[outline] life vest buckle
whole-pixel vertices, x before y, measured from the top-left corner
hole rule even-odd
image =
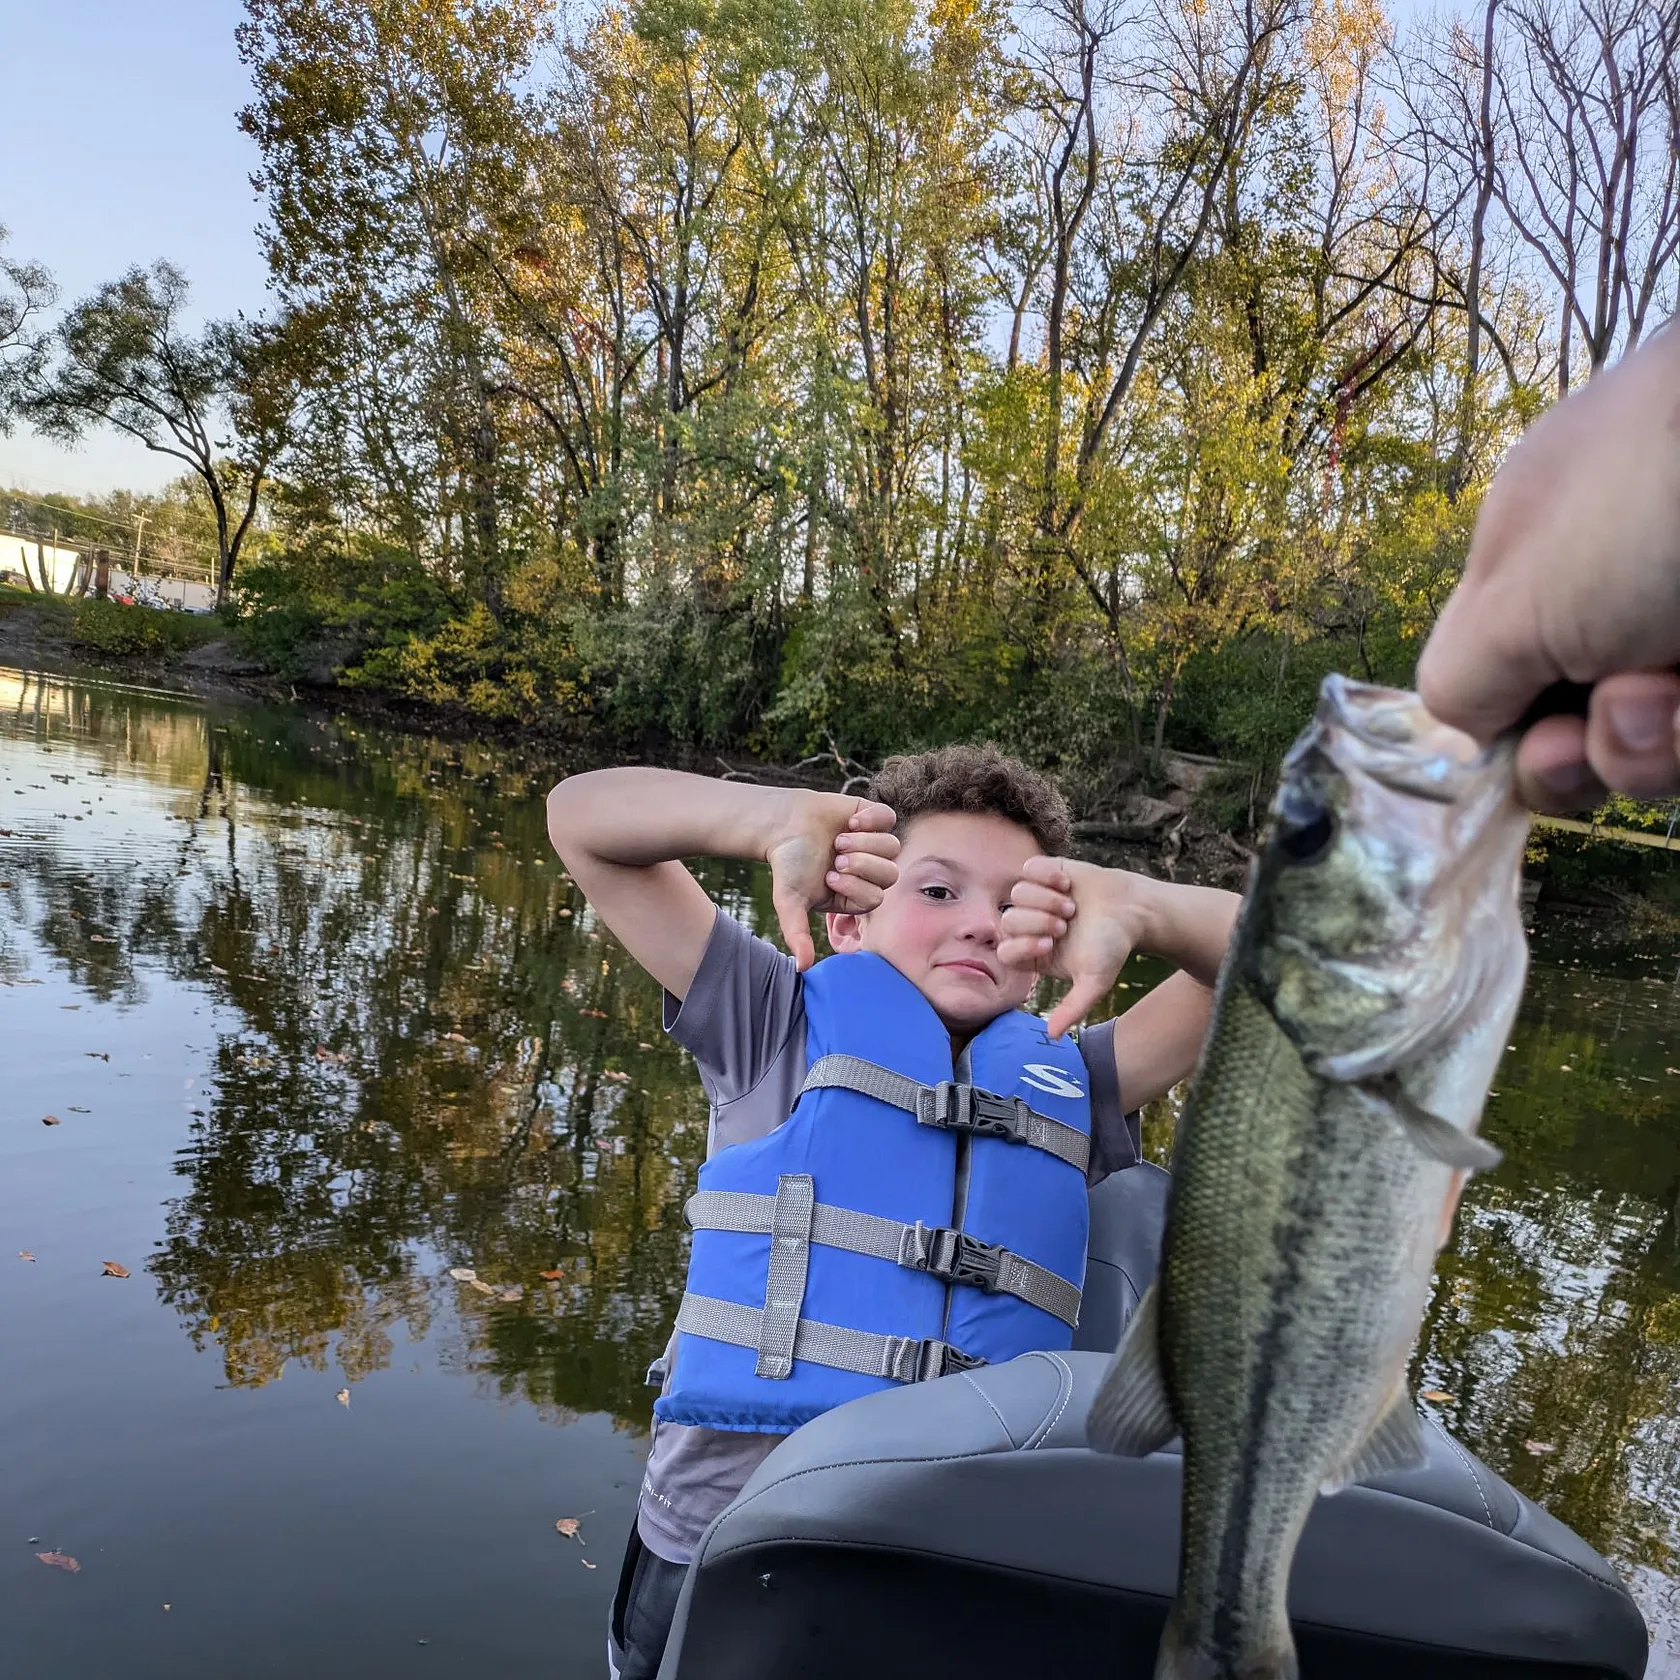
[[[1004,1097],[965,1083],[942,1081],[921,1091],[917,1115],[920,1123],[993,1137],[1012,1142],[1029,1141],[1028,1120],[1031,1110],[1019,1097]]]
[[[1002,1246],[986,1243],[958,1229],[945,1227],[928,1228],[919,1221],[907,1228],[903,1263],[948,1283],[965,1284],[993,1294],[999,1289],[1001,1267],[1006,1251]]]
[[[967,1354],[952,1345],[937,1338],[925,1338],[915,1345],[915,1382],[933,1380],[949,1374],[976,1369],[988,1363],[985,1359]]]

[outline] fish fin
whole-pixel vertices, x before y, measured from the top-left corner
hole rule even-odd
[[[1397,1387],[1394,1397],[1368,1436],[1347,1461],[1326,1478],[1320,1489],[1325,1494],[1333,1493],[1350,1484],[1378,1474],[1421,1467],[1426,1462],[1427,1454],[1419,1420],[1406,1385],[1403,1380]]]
[[[1092,1403],[1087,1417],[1087,1441],[1092,1448],[1120,1456],[1142,1457],[1165,1446],[1179,1431],[1168,1400],[1160,1357],[1158,1291],[1153,1283],[1143,1296]]]
[[[1486,1140],[1443,1119],[1420,1106],[1404,1090],[1396,1078],[1368,1081],[1364,1087],[1370,1095],[1391,1105],[1411,1141],[1427,1156],[1455,1169],[1473,1172],[1490,1170],[1502,1161],[1502,1152]]]

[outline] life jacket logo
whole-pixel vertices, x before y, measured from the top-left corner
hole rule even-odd
[[[1026,1063],[1024,1067],[1023,1082],[1042,1092],[1069,1099],[1081,1098],[1085,1094],[1079,1084],[1069,1078],[1059,1069],[1051,1065],[1042,1063]]]

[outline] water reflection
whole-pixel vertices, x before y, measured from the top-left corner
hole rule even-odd
[[[268,709],[219,709],[151,692],[0,674],[0,985],[22,985],[54,970],[91,1006],[142,1013],[161,980],[198,989],[217,1008],[149,1275],[195,1345],[216,1353],[228,1385],[260,1388],[294,1364],[358,1382],[426,1339],[446,1365],[557,1420],[599,1412],[635,1429],[649,1416],[642,1371],[663,1343],[680,1292],[682,1204],[704,1145],[705,1108],[686,1058],[659,1032],[659,995],[597,924],[546,848],[540,799],[561,765]],[[1656,1618],[1680,1562],[1680,1134],[1680,1059],[1671,954],[1592,973],[1568,950],[1537,967],[1488,1123],[1507,1164],[1473,1185],[1431,1303],[1413,1374],[1451,1426],[1503,1473],[1626,1568]],[[769,926],[764,880],[748,869],[715,868],[707,884],[739,916]],[[73,1056],[98,1021],[79,1015],[72,1044],[41,1048]],[[1119,1004],[1153,977],[1139,966]]]

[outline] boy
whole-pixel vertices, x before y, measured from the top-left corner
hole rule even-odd
[[[1083,1255],[1083,1227],[1070,1216],[1068,1181],[1083,1221],[1085,1186],[1137,1157],[1124,1115],[1165,1092],[1191,1069],[1209,1016],[1212,986],[1235,917],[1236,896],[1056,858],[1070,837],[1067,805],[1048,781],[993,748],[954,747],[888,761],[864,798],[757,787],[638,767],[594,772],[563,781],[548,799],[551,841],[599,916],[666,991],[666,1028],[694,1055],[713,1110],[707,1167],[748,1164],[803,1127],[807,1144],[857,1137],[846,1169],[897,1193],[916,1173],[890,1153],[904,1136],[924,1161],[940,1121],[921,1126],[853,1089],[805,1091],[819,1052],[856,1031],[866,1044],[897,1043],[966,1079],[967,1054],[999,1043],[1005,1060],[1030,1053],[1013,1112],[1031,1109],[1038,1149],[977,1140],[963,1160],[962,1196],[994,1157],[993,1192],[1028,1200],[1035,1173],[1053,1188],[1044,1204]],[[760,1269],[758,1290],[735,1299],[764,1299],[755,1375],[753,1339],[687,1320],[666,1385],[612,1621],[610,1659],[617,1680],[647,1680],[657,1672],[684,1572],[700,1536],[790,1426],[873,1380],[842,1353],[836,1370],[801,1351],[775,1368],[771,1303]],[[787,957],[718,910],[677,859],[701,854],[766,861]],[[1058,1045],[1054,1041],[1105,994],[1133,949],[1160,955],[1180,970],[1123,1016]],[[1035,1335],[1038,1307],[1002,1300],[1006,1329],[973,1331],[966,1351],[932,1337],[856,1335],[858,1344],[937,1349],[940,1358],[1002,1357]],[[762,1197],[734,1196],[733,1206],[775,1204],[778,1220],[792,1190],[828,1202],[838,1172],[780,1173],[792,1162],[770,1161]],[[700,1226],[684,1304],[741,1314],[700,1281],[702,1240],[730,1230],[781,1231],[781,1224]],[[1073,982],[1044,1028],[1021,1012],[1041,973]],[[1059,1284],[1045,1267],[1013,1293],[1057,1311]],[[815,1237],[807,1245],[812,1282],[850,1260]],[[810,911],[823,910],[835,958],[813,968]],[[931,1289],[951,1274],[932,1268],[909,1283]],[[822,1127],[823,1103],[851,1104]],[[821,1317],[807,1295],[797,1326]],[[917,1222],[906,1234],[953,1237]],[[994,1272],[985,1310],[1001,1302]],[[859,1059],[822,1055],[825,1067]]]

